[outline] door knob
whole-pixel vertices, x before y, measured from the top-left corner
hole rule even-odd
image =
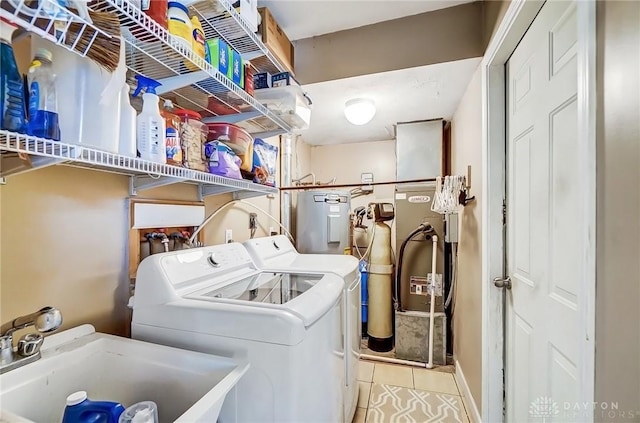
[[[494,285],[498,288],[505,288],[511,290],[512,286],[511,278],[507,276],[506,278],[498,277],[494,278],[493,281]]]

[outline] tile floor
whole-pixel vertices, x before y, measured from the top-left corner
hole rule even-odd
[[[361,361],[359,365],[359,372],[358,377],[360,388],[357,410],[352,423],[447,423],[452,422],[469,423],[459,390],[452,373],[442,371],[414,368],[407,366]]]

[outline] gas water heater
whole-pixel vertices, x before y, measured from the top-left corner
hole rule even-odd
[[[297,217],[296,230],[297,250],[304,254],[344,254],[346,249],[350,251],[350,193],[346,191],[328,190],[311,190],[298,193],[296,211]]]

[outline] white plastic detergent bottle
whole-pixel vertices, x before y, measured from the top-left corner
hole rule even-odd
[[[162,164],[166,164],[166,155],[165,122],[159,110],[159,98],[155,91],[161,84],[153,79],[145,77],[141,75],[136,75],[138,85],[133,95],[135,97],[139,95],[142,90],[144,90],[143,99],[143,107],[142,111],[137,118],[137,147],[140,154],[140,158]]]

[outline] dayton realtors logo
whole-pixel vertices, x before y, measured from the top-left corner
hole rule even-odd
[[[568,418],[572,419],[583,418],[594,418],[597,420],[601,420],[605,418],[614,419],[632,419],[640,417],[640,411],[630,411],[620,410],[618,402],[566,402],[559,404],[549,397],[538,397],[529,405],[529,415],[535,419],[541,419],[542,422],[548,422],[554,420],[554,417],[559,416],[561,420]]]
[[[558,405],[555,401],[548,397],[539,397],[530,404],[529,409],[529,414],[534,418],[541,418],[543,423],[560,413]]]

